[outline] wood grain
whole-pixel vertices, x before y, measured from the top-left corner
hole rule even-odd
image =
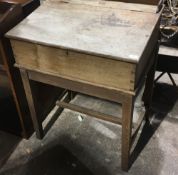
[[[46,0],[44,3],[54,7],[54,6],[59,5],[59,3],[63,2],[68,3],[78,4],[78,5],[82,6],[86,5],[91,6],[95,8],[101,8],[99,7],[106,8],[112,8],[120,10],[129,10],[143,12],[151,13],[155,13],[157,8],[157,6],[153,5],[154,3],[150,5],[147,4],[149,3],[137,4],[133,4],[136,3],[132,1],[131,3],[125,3],[125,0],[120,0],[116,2],[114,1],[94,0],[89,0],[91,1],[85,0],[86,1],[82,0]],[[145,1],[147,0],[143,0]],[[145,5],[146,4],[148,5]]]
[[[11,40],[12,47],[15,55],[16,63],[26,68],[27,69],[32,68],[38,70],[42,72],[49,72],[54,73],[59,76],[72,78],[77,80],[81,80],[89,82],[107,86],[113,88],[129,90],[134,91],[134,78],[135,64],[109,59],[104,58],[91,55],[88,55],[71,51],[49,47],[31,43],[13,40]]]
[[[106,7],[96,7],[88,5],[80,5],[73,3],[64,3],[61,2],[56,5],[46,5],[45,3],[29,16],[22,22],[9,32],[7,33],[7,37],[23,40],[45,45],[56,47],[63,49],[68,49],[86,54],[90,54],[133,63],[138,63],[149,41],[149,39],[152,34],[155,25],[159,19],[160,14],[149,13],[129,10],[125,10],[116,8],[107,8],[107,1],[106,3]]]

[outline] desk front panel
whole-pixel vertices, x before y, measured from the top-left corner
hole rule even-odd
[[[59,76],[75,80],[83,81],[106,87],[115,89],[132,91],[134,90],[135,70],[135,64],[101,57],[86,54],[52,47],[48,46],[41,45],[28,42],[15,40],[11,40],[11,42],[16,61],[17,64],[27,69],[32,69],[37,70],[41,72],[47,72],[55,74]]]

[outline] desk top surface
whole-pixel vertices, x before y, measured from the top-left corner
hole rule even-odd
[[[103,2],[101,1],[97,2],[73,0],[69,1],[56,1],[46,2],[43,4],[35,11],[12,30],[8,32],[6,36],[13,39],[29,41],[35,43],[67,49],[95,55],[101,56],[134,63],[138,63],[159,19],[159,14],[155,14],[156,8],[155,6],[131,4],[127,5],[126,3],[114,2]]]

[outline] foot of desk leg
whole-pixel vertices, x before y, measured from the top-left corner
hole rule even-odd
[[[30,111],[32,118],[33,124],[36,134],[37,138],[42,139],[44,135],[44,133],[43,129],[42,124],[38,119],[35,108],[33,93],[31,87],[27,72],[25,70],[21,69],[20,70],[22,79],[26,95],[28,104],[30,109]]]
[[[130,156],[131,140],[132,127],[133,109],[134,108],[133,101],[133,96],[127,96],[124,101],[122,105],[122,144],[121,161],[121,166],[122,170],[127,171],[128,171],[130,164],[129,160]]]

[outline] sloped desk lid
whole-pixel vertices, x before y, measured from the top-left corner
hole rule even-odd
[[[134,4],[131,7],[131,4],[116,2],[107,2],[103,3],[99,2],[91,4],[89,1],[77,1],[69,1],[47,1],[18,25],[6,34],[7,37],[45,45],[67,49],[110,58],[134,63],[138,63],[141,58],[142,54],[145,49],[154,30],[159,21],[160,14],[153,13],[156,11],[156,6],[140,5]]]

